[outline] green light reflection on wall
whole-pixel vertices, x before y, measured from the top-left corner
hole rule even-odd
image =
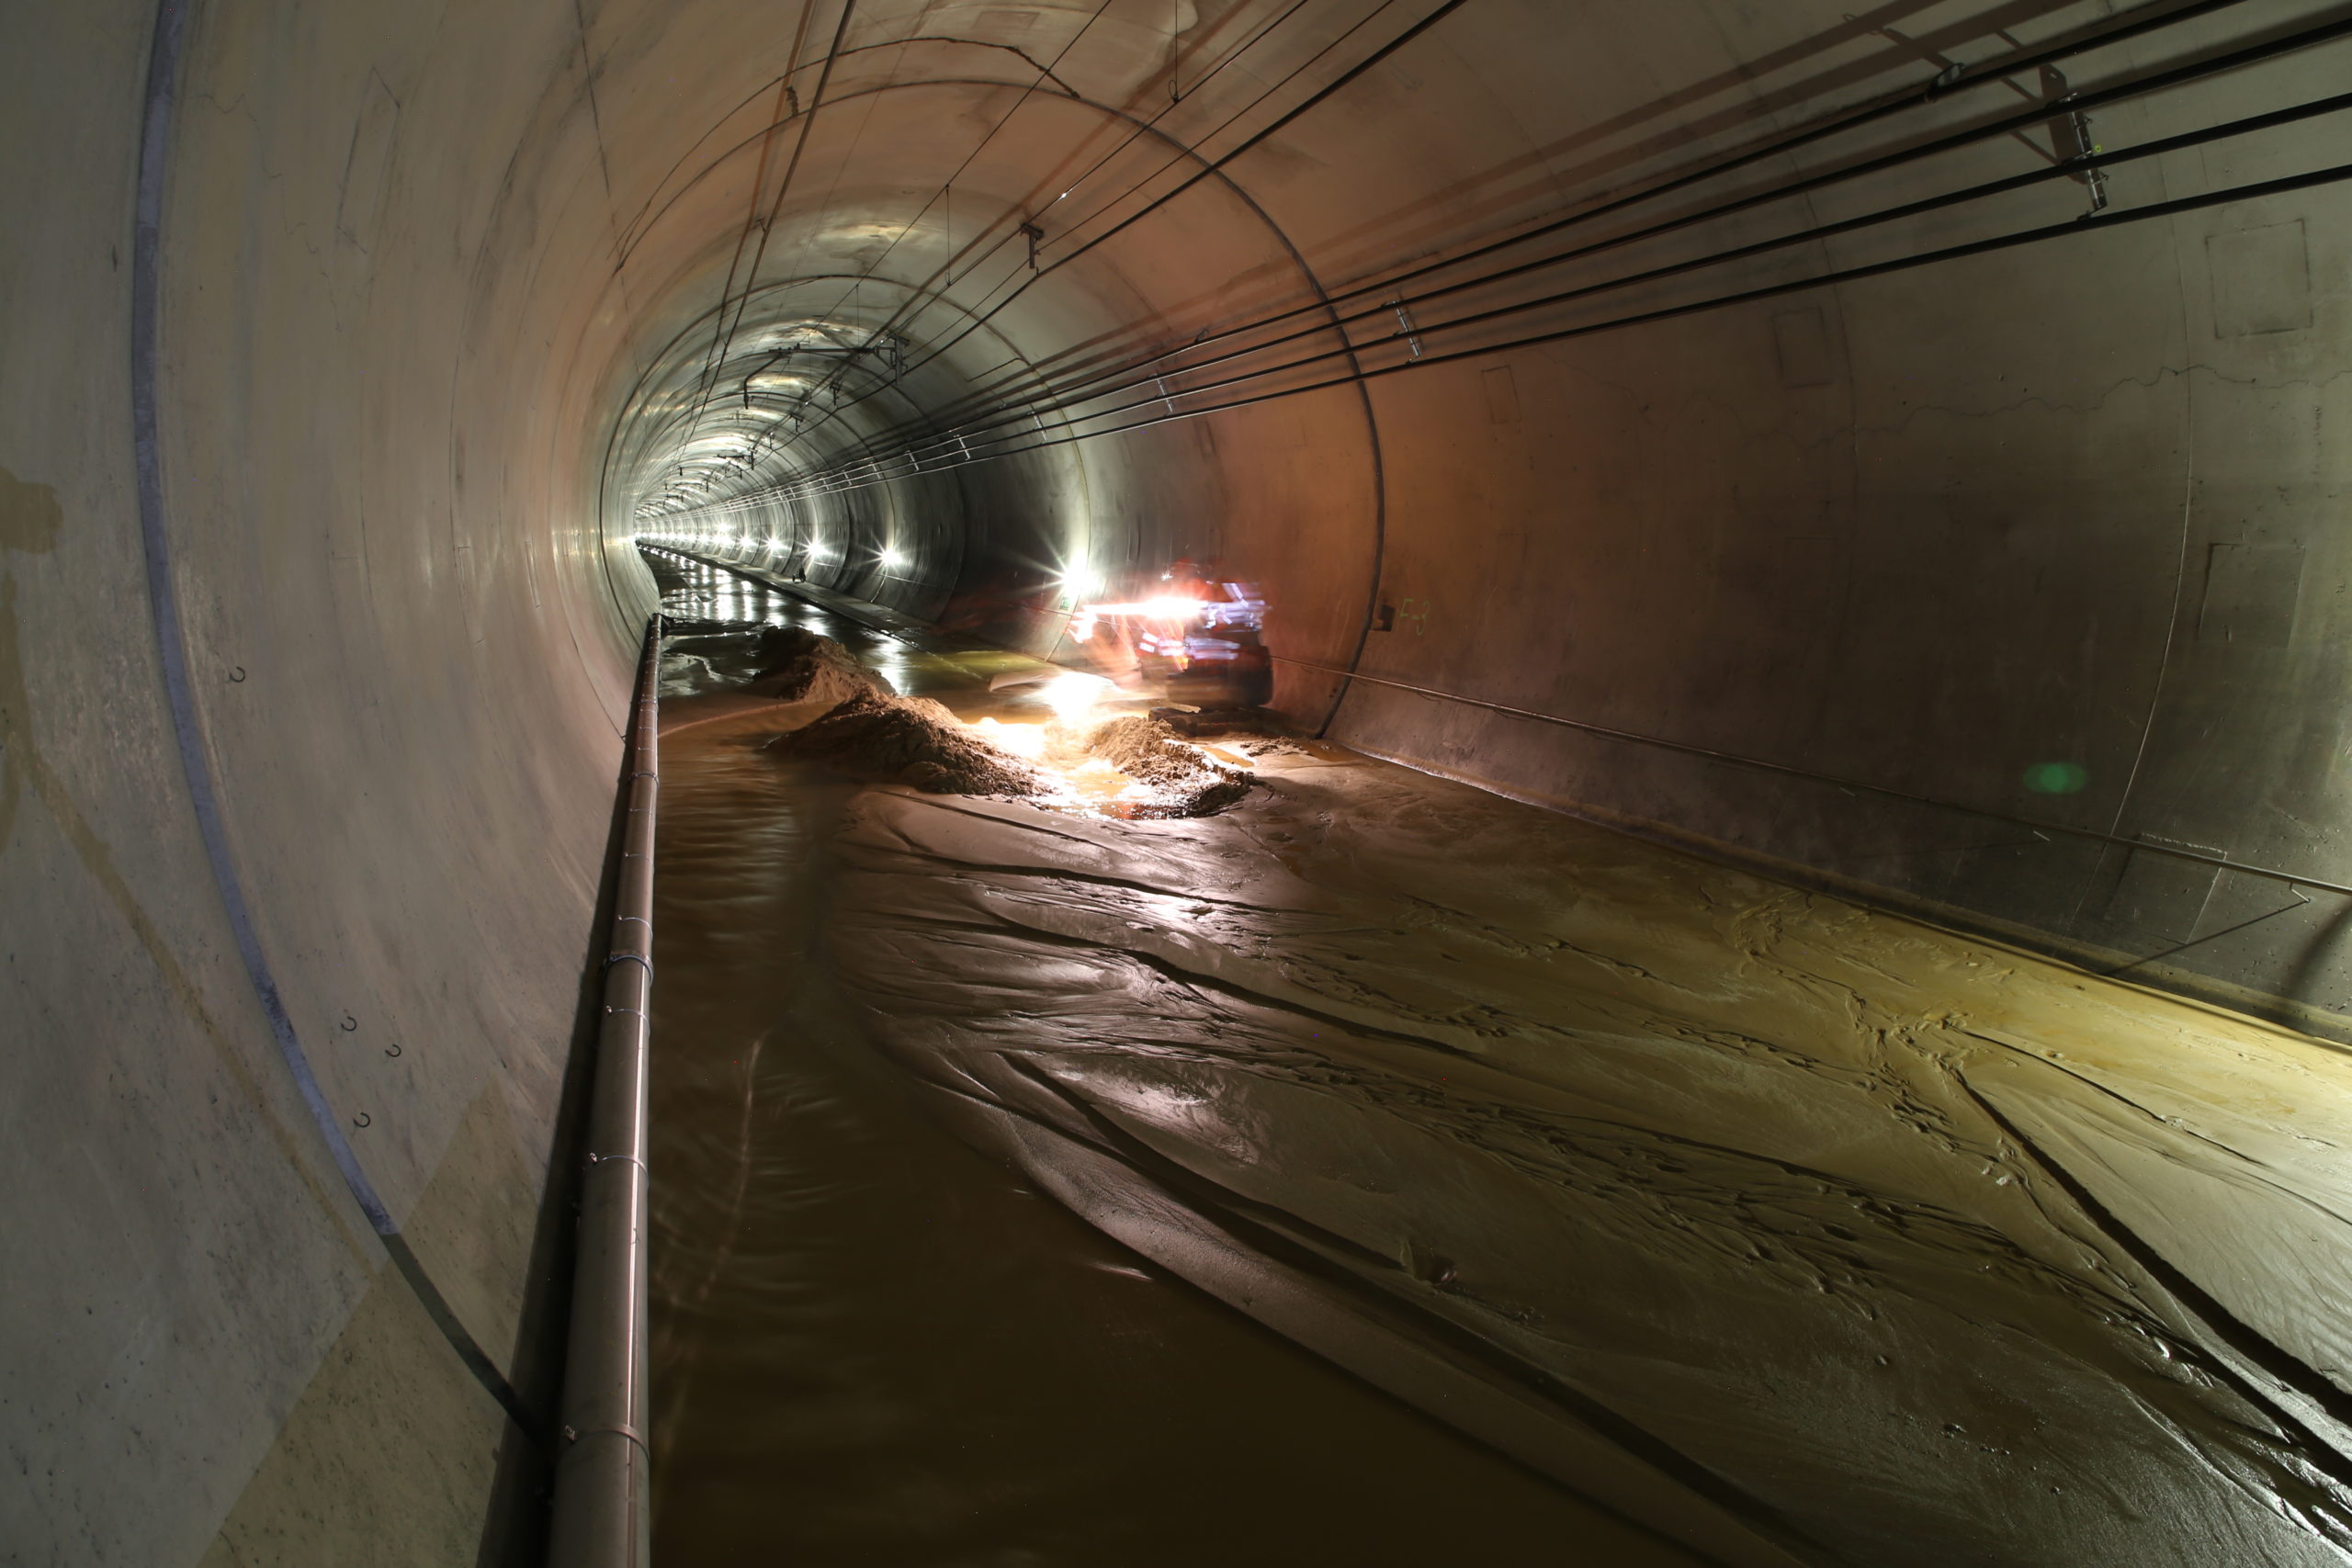
[[[2069,761],[2046,761],[2034,764],[2025,770],[2022,782],[2027,789],[2039,794],[2063,795],[2078,794],[2086,788],[2089,781],[2088,771],[2079,764]]]

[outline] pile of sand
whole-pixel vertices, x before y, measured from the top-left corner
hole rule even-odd
[[[1221,810],[1243,798],[1254,781],[1250,772],[1219,763],[1199,749],[1180,739],[1172,728],[1159,717],[1131,715],[1109,719],[1089,731],[1081,744],[1085,755],[1108,764],[1146,787],[1130,815],[1158,817],[1199,817]]]
[[[1159,718],[1127,715],[1082,728],[1048,727],[1044,769],[992,743],[935,700],[899,697],[854,663],[837,645],[812,637],[808,647],[749,689],[799,702],[843,692],[837,704],[803,728],[767,742],[778,757],[821,763],[841,773],[869,782],[906,785],[927,793],[1013,797],[1067,808],[1099,801],[1090,808],[1136,818],[1191,818],[1218,812],[1241,799],[1255,781],[1248,768],[1227,765],[1182,739]],[[1105,770],[1126,784],[1089,784]]]
[[[842,645],[825,637],[800,631],[808,645],[763,668],[762,673],[745,686],[747,693],[789,702],[822,701],[834,706],[861,694],[893,695],[889,682],[863,667]]]
[[[663,642],[662,695],[673,698],[730,692],[787,703],[814,702],[837,705],[862,692],[891,693],[887,682],[865,671],[841,644],[799,627],[672,619]]]
[[[928,793],[1035,798],[1057,794],[1055,784],[1024,761],[979,739],[943,705],[927,698],[900,698],[871,688],[860,691],[802,728],[770,741],[770,749],[781,756],[820,762],[850,776],[874,782],[901,784]]]

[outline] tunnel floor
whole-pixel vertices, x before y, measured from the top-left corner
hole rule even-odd
[[[750,730],[720,703],[716,716],[665,735],[656,920],[654,1367],[658,1408],[656,1553],[663,1562],[946,1565],[1422,1563],[1453,1558],[1645,1566],[1697,1561],[1298,1348],[1104,1235],[928,1116],[905,1076],[876,1055],[820,939],[830,866],[823,849],[855,789],[787,773],[744,744]],[[668,600],[682,614],[801,625],[850,646],[909,693],[953,694],[974,677],[853,621],[706,570]]]
[[[756,748],[780,727],[775,708],[714,695],[673,704],[665,723],[655,1021],[657,1546],[666,1560],[1008,1564],[1349,1562],[2096,1563],[2341,1562],[2352,1542],[2340,1255],[2352,1199],[2337,1141],[2352,1100],[2345,1055],[2319,1042],[1778,884],[1344,750],[1304,742],[1261,758],[1261,785],[1230,813],[1197,820],[1124,823],[796,773]],[[981,713],[988,654],[876,631],[794,596],[700,567],[664,581],[677,614],[807,625],[850,646],[901,688]]]

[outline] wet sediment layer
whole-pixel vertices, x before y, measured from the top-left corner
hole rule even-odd
[[[861,1061],[879,1049],[971,1140],[1127,1245],[1374,1381],[1716,1561],[1979,1564],[2332,1564],[2352,1553],[2352,1437],[2345,1297],[2352,1182],[2341,1168],[2352,1081],[2343,1053],[2303,1037],[1804,892],[1329,747],[1260,756],[1261,786],[1225,815],[1193,821],[1115,822],[884,788],[837,795],[805,918],[843,1007],[836,1024]]]
[[[815,767],[784,767],[760,744],[780,718],[774,700],[740,702],[689,670],[675,670],[681,698],[666,705],[653,1095],[656,1553],[666,1563],[1011,1568],[1183,1568],[1539,1561],[1607,1568],[1686,1568],[1699,1560],[1330,1365],[1084,1223],[1025,1176],[958,1139],[921,1102],[922,1089],[873,1048],[862,999],[842,985],[825,947],[834,838],[861,790]],[[787,620],[848,644],[908,687],[985,688],[986,654],[967,671],[797,604],[698,574],[670,584],[683,613]]]

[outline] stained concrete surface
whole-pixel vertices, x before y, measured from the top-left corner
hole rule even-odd
[[[506,1417],[496,1403],[453,1362],[439,1332],[402,1278],[386,1269],[352,1314],[202,1557],[203,1568],[256,1568],[331,1562],[360,1568],[423,1563],[472,1563],[481,1552],[480,1518],[493,1490]]]

